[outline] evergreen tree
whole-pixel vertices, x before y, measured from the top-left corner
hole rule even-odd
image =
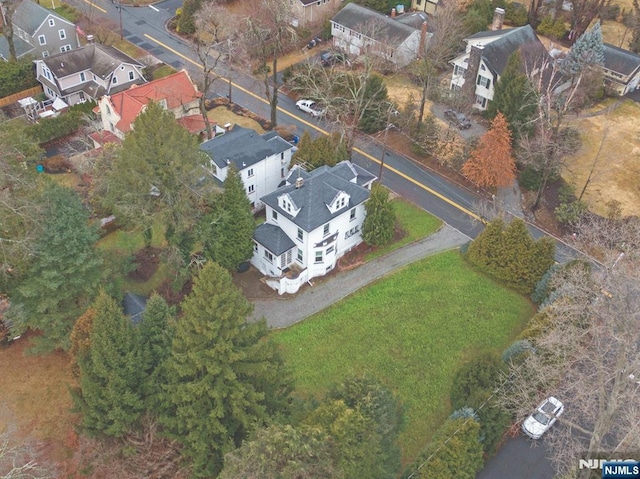
[[[471,418],[460,417],[456,419],[449,419],[439,428],[430,444],[421,454],[416,463],[408,472],[416,472],[414,477],[427,479],[474,479],[478,471],[483,465],[483,451],[479,436],[480,426],[478,422]],[[418,465],[428,460],[420,470],[416,470]]]
[[[333,133],[329,136],[321,136],[313,140],[306,129],[299,143],[299,147],[292,159],[294,164],[302,164],[306,166],[309,171],[324,165],[333,166],[342,161],[349,159],[349,155],[345,144],[338,133]]]
[[[147,410],[157,412],[160,406],[162,387],[166,382],[166,362],[170,354],[174,327],[172,311],[162,296],[154,293],[148,300],[139,328],[139,366],[142,376],[141,391]]]
[[[333,442],[327,434],[318,429],[305,426],[293,427],[289,425],[273,425],[267,428],[259,430],[251,441],[247,441],[238,449],[227,454],[224,461],[224,470],[217,478],[221,479],[340,479],[345,477],[337,464],[335,447]]]
[[[173,244],[178,244],[181,233],[189,230],[196,221],[198,210],[198,199],[194,191],[203,172],[201,166],[205,163],[203,153],[198,150],[198,139],[178,124],[172,112],[164,109],[158,103],[150,102],[143,113],[136,118],[131,132],[127,134],[120,151],[113,163],[113,167],[107,176],[108,188],[105,202],[107,207],[113,208],[118,218],[132,226],[144,228],[147,233],[146,240],[149,245],[151,241],[152,223],[158,219],[163,222],[167,228],[167,239]]]
[[[78,361],[80,357],[84,356],[88,353],[91,344],[90,337],[96,314],[95,308],[89,307],[75,322],[70,335],[71,345],[69,350],[69,354],[71,358],[70,363],[71,371],[75,378],[79,378],[80,372]]]
[[[381,246],[387,244],[393,239],[395,228],[395,212],[389,198],[389,191],[377,182],[372,187],[370,198],[365,204],[366,215],[362,230],[362,238],[367,244],[375,246]]]
[[[381,105],[388,104],[388,92],[383,79],[380,75],[372,74],[369,78],[364,87],[364,98],[366,99],[367,105],[362,112],[358,127],[362,131],[366,133],[373,133],[381,130],[386,127],[387,114],[386,109],[380,107]]]
[[[183,317],[177,323],[167,367],[168,384],[165,390],[165,404],[169,407],[160,419],[168,432],[183,445],[183,454],[192,460],[194,474],[198,477],[212,477],[221,472],[224,455],[238,447],[251,431],[276,411],[272,409],[286,402],[285,394],[289,391],[288,377],[274,344],[266,340],[266,322],[246,323],[252,307],[233,284],[229,273],[214,262],[208,262],[194,281],[192,293],[182,302]],[[269,394],[282,397],[265,398]],[[270,389],[264,388],[268,380]]]
[[[493,264],[502,254],[502,236],[505,228],[505,224],[502,218],[497,218],[486,225],[485,229],[469,244],[466,255],[467,259],[472,263],[484,269],[489,265]]]
[[[578,38],[561,64],[563,72],[571,76],[576,76],[583,72],[586,68],[604,65],[604,47],[600,24],[598,21],[592,29],[586,32]]]
[[[532,130],[532,120],[537,111],[537,96],[532,84],[524,73],[520,52],[516,50],[509,58],[506,66],[495,87],[494,99],[489,103],[487,111],[490,118],[495,118],[499,112],[504,115],[513,137],[517,138],[521,135],[528,135]]]
[[[205,255],[230,271],[235,271],[242,262],[247,260],[251,257],[253,250],[253,233],[255,225],[250,202],[246,194],[244,184],[238,171],[231,166],[224,182],[224,192],[214,198],[211,211],[205,215],[201,221],[202,242],[205,246]]]
[[[36,255],[24,279],[11,299],[13,305],[21,307],[20,315],[17,319],[23,327],[40,330],[44,334],[35,338],[36,351],[48,351],[58,348],[67,349],[71,346],[70,333],[75,321],[86,308],[95,293],[100,276],[101,258],[93,247],[98,237],[94,229],[89,226],[87,212],[77,194],[71,189],[52,183],[44,191],[43,198],[46,203],[42,231],[35,243]]]
[[[143,410],[143,403],[140,393],[141,374],[137,351],[138,345],[138,335],[129,318],[123,314],[119,304],[105,293],[101,292],[94,303],[95,316],[90,336],[91,345],[88,354],[79,357],[80,377],[80,388],[74,394],[75,403],[82,415],[82,428],[92,435],[102,434],[114,437],[122,437],[135,423]]]
[[[477,147],[471,152],[469,160],[462,166],[462,174],[478,186],[491,188],[507,186],[514,182],[516,167],[512,150],[512,136],[506,118],[502,113],[498,113],[491,123],[491,128],[481,137]]]

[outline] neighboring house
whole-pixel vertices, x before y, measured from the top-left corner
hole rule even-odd
[[[427,31],[427,23],[428,17],[423,13],[409,13],[390,17],[354,3],[349,3],[336,14],[331,21],[331,29],[334,45],[351,55],[358,56],[366,52],[371,52],[377,54],[398,67],[402,67],[419,57],[431,35]]]
[[[104,95],[112,94],[126,89],[133,85],[147,82],[142,73],[143,65],[114,47],[97,44],[89,44],[81,48],[67,52],[54,55],[43,59],[35,60],[37,80],[42,84],[46,96],[51,99],[62,98],[69,106],[86,101],[96,101]]]
[[[254,252],[251,262],[260,272],[267,276],[265,283],[280,293],[294,293],[305,283],[316,277],[325,275],[335,267],[338,259],[362,242],[361,233],[366,212],[364,206],[370,195],[370,188],[376,177],[348,161],[344,161],[331,168],[326,166],[307,172],[298,165],[293,168],[287,179],[286,184],[262,199],[266,206],[266,222],[257,227],[254,233]]]
[[[292,23],[294,27],[306,27],[320,24],[326,19],[334,15],[343,3],[343,0],[293,0],[292,5],[292,15],[293,19]]]
[[[639,86],[640,78],[640,56],[629,51],[604,43],[604,52],[605,62],[603,67],[605,88],[609,91],[621,96],[634,91]]]
[[[172,112],[180,124],[192,133],[197,135],[205,130],[204,120],[200,112],[199,103],[202,95],[192,82],[186,70],[183,70],[169,76],[140,85],[133,85],[128,89],[115,94],[102,96],[98,102],[98,106],[104,130],[112,133],[122,141],[126,133],[132,129],[132,125],[139,114],[143,112],[147,104],[151,101],[158,103]]]
[[[79,42],[75,25],[62,17],[38,4],[29,0],[21,0],[12,16],[13,34],[14,44],[18,58],[28,54],[37,57],[45,57],[79,48]],[[0,57],[8,61],[10,57],[8,43],[5,37],[0,35]],[[7,21],[4,4],[0,1],[0,26],[5,25]]]
[[[260,135],[256,131],[238,126],[226,125],[227,131],[223,134],[201,144],[199,148],[210,156],[210,172],[218,181],[222,182],[226,179],[230,165],[234,165],[240,174],[246,189],[247,195],[254,211],[262,209],[263,205],[261,198],[274,191],[288,174],[292,155],[293,145],[282,138],[275,132],[268,132]]]
[[[129,317],[131,321],[134,325],[138,325],[142,321],[148,299],[144,296],[129,292],[126,292],[122,302],[122,306],[124,314]]]
[[[541,65],[551,65],[551,60],[545,47],[540,41],[530,25],[521,27],[502,30],[500,29],[480,32],[463,40],[467,43],[465,54],[460,55],[450,62],[453,66],[453,71],[450,88],[457,91],[468,90],[469,97],[473,99],[473,106],[480,110],[486,110],[495,93],[495,85],[507,64],[509,57],[518,50],[522,53],[523,63],[530,69],[540,68]]]
[[[411,0],[411,11],[420,11],[424,12],[428,14],[435,14],[437,10],[439,4],[439,0]]]

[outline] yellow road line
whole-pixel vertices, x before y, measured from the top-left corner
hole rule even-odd
[[[385,163],[384,168],[400,176],[410,182],[477,220],[481,220],[481,217],[450,199],[394,168]],[[202,65],[194,61],[147,34],[144,34],[145,37],[200,68],[203,69]],[[277,110],[301,122],[307,126],[314,129],[323,134],[329,135],[329,132],[303,119],[298,117],[277,106]],[[265,103],[269,103],[265,99],[235,83],[232,82],[232,85],[243,92]],[[364,151],[358,148],[353,148],[353,150],[377,164],[382,162]]]
[[[92,2],[88,0],[84,0],[85,2],[86,3],[101,11],[101,12],[106,14],[107,12],[106,10]]]

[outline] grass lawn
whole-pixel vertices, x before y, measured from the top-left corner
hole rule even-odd
[[[286,361],[293,370],[296,380],[296,393],[305,397],[320,397],[330,385],[351,373],[368,373],[379,378],[397,394],[406,408],[406,427],[399,440],[405,464],[415,459],[436,429],[450,413],[449,392],[454,373],[463,362],[484,351],[502,351],[520,332],[535,310],[526,298],[495,283],[474,270],[464,262],[458,251],[450,251],[425,259],[379,281],[320,313],[287,329],[271,333],[274,340],[280,345]]]
[[[228,123],[233,125],[237,124],[245,128],[252,129],[258,132],[259,134],[263,134],[264,130],[258,122],[250,118],[236,114],[225,106],[219,106],[214,108],[207,113],[210,120],[215,122],[219,125],[224,125]]]
[[[178,71],[170,65],[164,64],[153,71],[153,80],[155,80],[160,79],[175,73]]]
[[[421,208],[410,202],[398,197],[392,201],[392,205],[396,214],[397,220],[405,232],[405,236],[400,240],[378,249],[369,253],[365,256],[365,260],[368,261],[388,253],[408,244],[426,237],[434,233],[441,227],[442,223],[439,219],[431,215]]]

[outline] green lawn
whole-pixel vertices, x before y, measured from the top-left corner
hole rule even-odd
[[[410,202],[400,198],[396,198],[391,202],[396,214],[397,221],[405,232],[405,236],[400,240],[378,249],[367,254],[365,258],[368,261],[388,253],[408,244],[431,235],[441,227],[442,223],[439,219],[431,215],[421,208]]]
[[[281,347],[286,361],[294,371],[297,393],[305,397],[322,395],[331,384],[351,373],[360,374],[366,372],[379,378],[396,392],[406,407],[406,427],[400,438],[404,464],[414,460],[434,432],[451,411],[448,398],[453,374],[463,362],[484,351],[502,351],[524,327],[534,310],[530,302],[522,296],[495,283],[474,270],[464,262],[458,251],[450,251],[425,259],[375,283],[321,313],[287,329],[271,333],[273,338]]]

